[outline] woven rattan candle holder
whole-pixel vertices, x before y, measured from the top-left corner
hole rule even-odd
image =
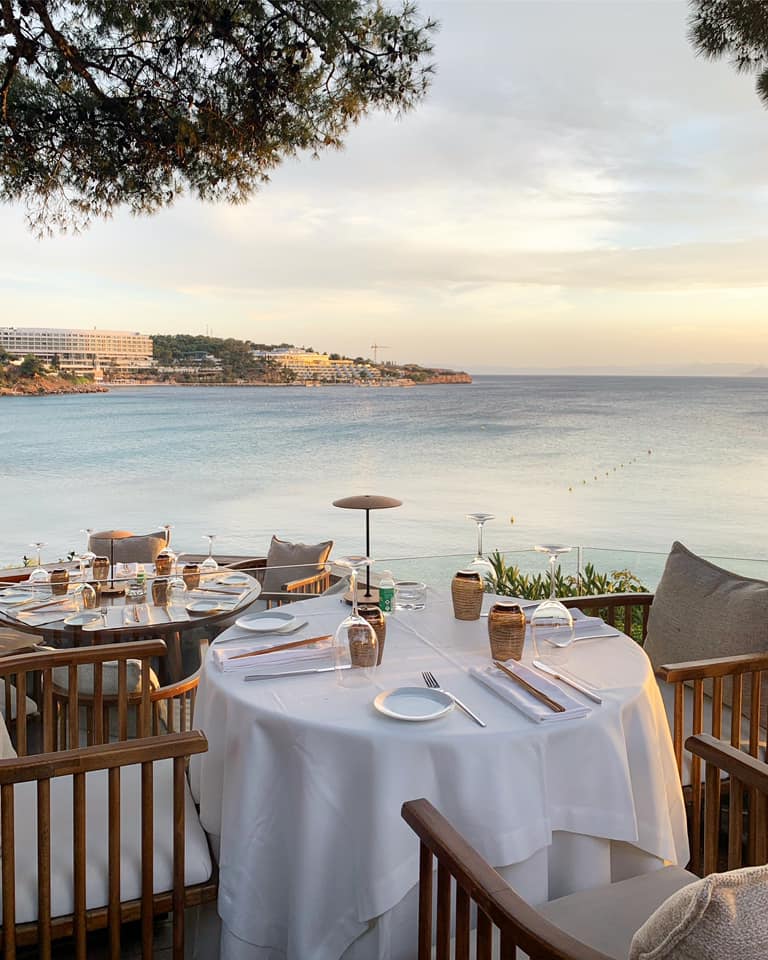
[[[383,654],[386,635],[386,621],[383,613],[379,607],[374,605],[360,605],[358,608],[359,615],[365,619],[373,628],[377,636],[378,644],[378,649],[376,665],[381,665]]]
[[[474,571],[459,571],[454,576],[451,585],[451,592],[455,619],[469,621],[480,619],[484,587],[480,574]]]
[[[518,661],[521,659],[525,640],[526,622],[524,612],[517,603],[500,601],[491,606],[488,616],[488,630],[492,659],[504,662],[510,659]]]

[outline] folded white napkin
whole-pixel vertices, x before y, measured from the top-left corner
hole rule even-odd
[[[484,668],[474,667],[470,668],[470,674],[492,689],[503,698],[515,706],[528,717],[535,721],[548,723],[583,718],[591,713],[591,708],[578,701],[558,686],[537,672],[517,662],[511,661],[504,664],[538,690],[563,705],[566,709],[562,712],[555,712],[515,683],[496,667],[490,666]]]
[[[122,617],[123,625],[128,626],[150,625],[153,621],[148,604],[128,604],[122,610]]]
[[[308,669],[334,665],[332,639],[318,641],[312,645],[239,659],[234,659],[240,654],[266,650],[281,644],[273,637],[269,639],[255,640],[245,640],[241,644],[231,643],[225,646],[212,648],[211,655],[215,666],[223,672],[244,671],[250,674],[290,672],[297,669]]]

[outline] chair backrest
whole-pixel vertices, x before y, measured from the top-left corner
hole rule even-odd
[[[96,744],[107,743],[111,736],[106,707],[116,715],[116,733],[119,740],[127,740],[132,730],[127,720],[132,709],[137,715],[135,735],[148,737],[152,731],[152,706],[151,658],[166,655],[165,642],[159,639],[126,643],[108,644],[53,650],[48,649],[0,658],[0,677],[4,681],[5,717],[19,757],[34,752],[50,752],[68,743],[78,743],[80,732],[80,709],[86,700],[92,713],[91,741]],[[55,670],[68,670],[66,708],[61,710],[61,698],[57,696]],[[138,660],[141,681],[138,693],[130,691],[128,681],[128,660]],[[78,667],[90,665],[89,693],[81,698]],[[107,672],[114,675],[116,664],[117,682],[116,690],[105,689],[105,667],[108,663]],[[22,694],[28,692],[38,709],[37,716],[30,715],[28,698]]]
[[[405,802],[401,815],[420,838],[418,960],[431,960],[434,940],[437,960],[451,960],[451,924],[455,917],[455,960],[492,960],[494,927],[499,931],[501,960],[515,960],[518,947],[533,960],[608,960],[602,953],[573,938],[544,918],[538,910],[526,903],[426,799]],[[711,736],[702,734],[688,738],[685,747],[706,764],[706,790],[702,846],[704,873],[714,872],[723,866],[720,842],[721,772],[730,776],[727,858],[727,870],[768,862],[768,765]],[[471,904],[477,907],[477,931],[470,930]],[[432,904],[435,860],[437,864],[436,907]],[[476,951],[470,948],[474,933]]]
[[[16,945],[38,943],[38,956],[51,957],[51,940],[73,934],[76,957],[86,958],[88,929],[108,928],[111,958],[120,956],[120,925],[126,919],[141,918],[143,956],[152,956],[154,913],[173,911],[173,959],[182,960],[184,953],[184,909],[187,904],[185,885],[185,814],[189,807],[186,800],[185,765],[190,756],[207,750],[207,739],[198,731],[106,745],[99,745],[38,756],[0,760],[0,833],[2,837],[2,938],[1,945],[3,958],[15,957]],[[16,923],[16,857],[22,844],[29,844],[30,836],[19,836],[13,827],[17,784],[37,783],[36,823],[37,849],[37,920]],[[172,808],[172,888],[163,894],[154,892],[154,820],[160,796],[153,788],[154,762],[166,760],[173,763],[171,800]],[[105,907],[87,910],[87,895],[91,892],[88,871],[87,824],[89,816],[104,817],[107,824],[107,848],[100,853],[107,861],[108,902]],[[138,859],[137,867],[121,868],[122,808],[121,774],[126,767],[140,767],[139,807],[129,813],[140,825],[140,848],[132,852]],[[61,872],[71,865],[73,888],[73,913],[63,916],[52,916],[52,882],[61,883]],[[59,809],[64,801],[63,793],[71,790],[73,818],[69,865],[52,856],[52,848],[56,843],[57,857],[61,857]],[[125,904],[121,900],[122,869],[135,869],[140,877],[140,900]],[[106,811],[91,809],[103,801],[98,790],[86,790],[87,777],[107,770]],[[215,895],[215,880],[198,886],[195,903]],[[56,781],[70,776],[71,786]]]
[[[264,592],[275,592],[289,590],[293,584],[298,590],[300,582],[302,586],[324,574],[324,568],[333,546],[333,541],[325,541],[315,544],[293,543],[273,536],[269,548],[263,586]],[[313,592],[321,592],[327,584]]]
[[[168,545],[168,539],[165,531],[159,531],[144,535],[136,535],[126,530],[109,530],[94,533],[89,536],[89,549],[98,556],[113,558],[116,563],[154,563],[156,558]]]

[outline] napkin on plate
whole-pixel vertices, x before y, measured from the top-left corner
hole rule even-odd
[[[469,673],[493,690],[504,699],[511,703],[527,716],[537,722],[556,722],[586,717],[592,710],[537,672],[519,663],[510,662],[506,665],[538,690],[561,704],[566,708],[564,712],[555,712],[505,676],[503,672],[492,666],[481,668],[473,666]]]
[[[269,649],[280,645],[274,637],[268,640],[257,641],[245,640],[241,644],[231,643],[224,647],[213,647],[210,652],[214,664],[222,672],[244,671],[252,675],[287,672],[298,670],[333,666],[334,660],[332,639],[320,640],[311,645],[240,659],[233,659],[240,654]]]

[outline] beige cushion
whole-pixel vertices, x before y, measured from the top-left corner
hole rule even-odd
[[[693,554],[678,542],[674,542],[649,614],[648,633],[644,648],[655,668],[665,664],[762,652],[768,651],[768,583],[731,573]],[[749,716],[751,697],[745,688],[743,704],[743,713]],[[724,695],[726,702],[731,703],[730,683],[725,683]],[[768,678],[764,682],[763,698],[768,697]]]
[[[762,960],[768,953],[768,865],[742,869],[720,874],[712,874],[676,892],[653,913],[634,935],[629,956],[630,960]]]
[[[698,880],[696,876],[678,867],[670,866],[634,877],[620,882],[570,895],[550,902],[539,908],[542,915],[575,938],[617,960],[627,960],[632,939],[636,931],[665,900],[682,888]]]
[[[154,563],[156,556],[168,546],[165,533],[161,531],[145,535],[135,535],[127,531],[115,530],[94,533],[89,538],[89,549],[98,556],[112,557],[111,552],[114,548],[114,561],[124,563]]]
[[[15,720],[17,716],[17,702],[16,695],[17,693],[15,684],[10,684],[10,691],[11,720]],[[39,710],[37,703],[31,698],[26,695],[26,716],[33,716],[37,715]],[[5,680],[0,677],[0,713],[6,720],[5,713]]]
[[[102,687],[104,696],[118,696],[118,661],[108,661],[103,664],[102,675]],[[131,659],[126,661],[126,688],[128,693],[138,692],[141,688],[141,660]],[[84,664],[78,667],[78,693],[88,696],[92,696],[94,692],[94,672],[92,664]],[[53,668],[53,682],[59,689],[69,690],[69,667],[65,666]],[[151,676],[155,675],[150,671]]]
[[[333,541],[326,541],[315,544],[294,543],[272,536],[262,587],[265,592],[279,592],[285,583],[306,578],[322,571],[332,549]]]

